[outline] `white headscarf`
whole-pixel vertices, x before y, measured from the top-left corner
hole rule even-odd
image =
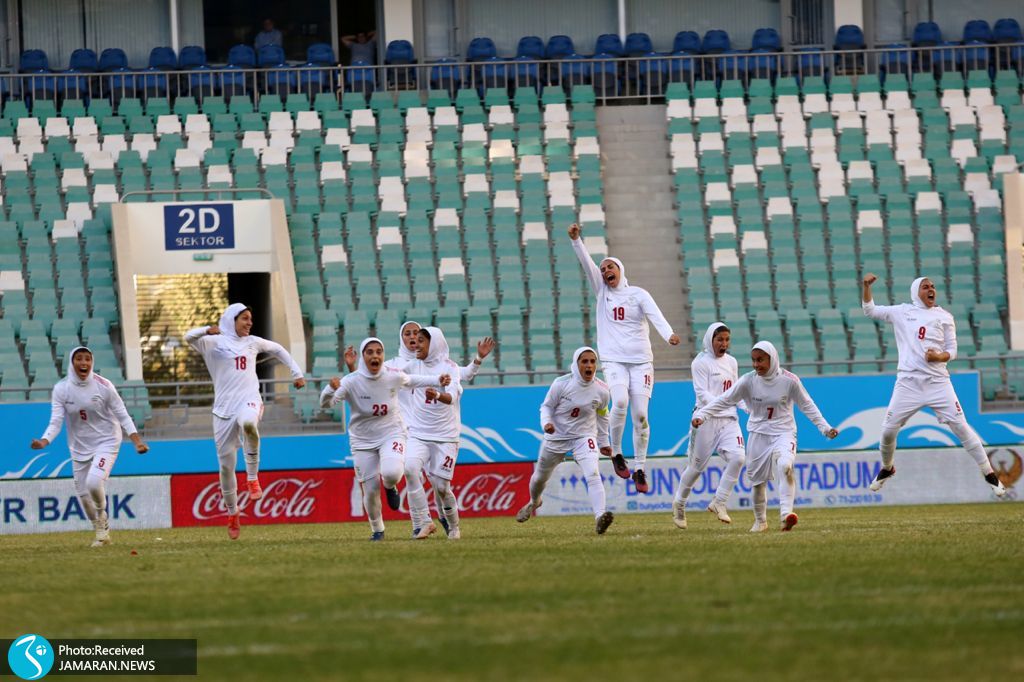
[[[239,338],[235,329],[235,322],[237,317],[244,311],[250,309],[245,304],[239,303],[232,303],[226,308],[219,321],[220,335],[229,339],[236,340]]]
[[[777,350],[771,342],[765,341],[759,341],[754,345],[752,349],[758,349],[768,354],[770,359],[769,369],[761,378],[770,382],[779,376],[782,370],[779,361],[779,355]]]
[[[719,321],[717,321],[709,325],[703,338],[703,352],[707,353],[713,357],[717,357],[713,347],[713,342],[716,332],[722,329],[728,331],[729,329],[725,324]]]
[[[584,380],[580,371],[578,363],[581,355],[585,352],[589,351],[594,353],[596,358],[598,357],[596,352],[592,347],[584,346],[577,349],[574,353],[570,370],[575,380],[583,386],[587,386],[591,384],[593,380],[589,381]]]
[[[368,337],[362,341],[359,348],[359,352],[357,372],[363,376],[373,380],[380,376],[381,370],[378,370],[377,375],[371,372],[365,362],[363,352],[367,345],[374,342],[379,343],[384,348],[383,342],[378,337]]]
[[[601,262],[602,266],[605,262],[610,261],[616,264],[620,272],[619,282],[617,286],[612,288],[617,290],[622,288],[629,287],[628,282],[625,276],[625,269],[623,263],[618,258],[612,257],[606,257]],[[608,286],[607,281],[605,281],[605,285]]]
[[[926,279],[926,277],[919,277],[914,280],[911,286],[911,300],[914,306],[920,308],[926,308],[927,306],[920,297],[919,291],[921,283]]]
[[[443,364],[449,360],[450,348],[441,329],[434,327],[425,327],[423,328],[429,335],[429,348],[427,356],[423,361],[425,365],[432,368],[436,365]]]
[[[79,385],[83,385],[89,382],[94,377],[92,368],[84,379],[80,378],[73,366],[73,359],[76,352],[83,350],[89,352],[92,356],[92,350],[85,346],[75,346],[69,353],[66,368],[66,375],[69,380],[74,382]]]
[[[403,334],[406,327],[410,325],[415,325],[419,328],[423,327],[418,322],[410,320],[403,323],[400,328],[399,335],[399,356],[402,360],[411,361],[416,359],[416,353],[413,351],[408,349],[404,342]]]

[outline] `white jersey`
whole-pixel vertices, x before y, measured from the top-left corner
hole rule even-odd
[[[948,378],[949,374],[946,362],[928,362],[925,355],[928,349],[935,349],[950,353],[950,361],[956,358],[957,352],[956,330],[954,318],[949,312],[938,306],[929,308],[907,303],[890,306],[875,305],[873,300],[862,304],[865,315],[873,319],[889,322],[894,330],[899,356],[898,373]]]
[[[321,406],[325,408],[334,406],[342,400],[347,401],[350,410],[349,433],[351,448],[355,450],[372,450],[381,447],[385,440],[395,435],[408,435],[397,398],[403,388],[438,386],[438,376],[409,375],[401,371],[382,367],[379,373],[372,378],[357,372],[347,375],[341,379],[339,388],[335,391],[328,384],[321,393]]]
[[[458,366],[453,363],[450,372],[454,384],[457,376],[461,382],[467,382],[472,380],[481,368],[474,361],[465,366]],[[414,373],[410,368],[414,363],[418,362],[415,358],[407,359],[397,355],[384,363],[383,367],[399,371]],[[414,400],[413,391],[404,391],[399,394],[399,403],[403,413],[408,419],[416,405]],[[451,392],[451,385],[446,389]],[[410,429],[413,427],[410,421]]]
[[[457,443],[460,439],[461,431],[461,398],[463,391],[460,379],[460,367],[450,360],[428,367],[424,361],[416,360],[408,364],[408,371],[412,374],[428,375],[439,373],[451,374],[451,383],[440,391],[449,394],[452,398],[451,404],[446,404],[436,399],[428,400],[426,396],[426,387],[418,387],[403,392],[401,397],[407,396],[411,397],[412,408],[408,411],[402,406],[404,416],[408,423],[409,435],[420,440],[431,442]]]
[[[823,435],[829,432],[832,428],[822,415],[797,376],[782,369],[772,380],[766,380],[753,371],[743,375],[732,388],[694,413],[694,418],[704,419],[724,416],[740,402],[745,401],[750,414],[747,424],[748,432],[776,436],[797,433],[793,409],[795,404],[818,428]]]
[[[138,432],[113,384],[103,377],[92,373],[84,380],[79,379],[72,368],[72,374],[57,383],[52,392],[50,422],[42,438],[52,443],[66,422],[68,435],[67,440],[72,459],[85,462],[98,453],[115,454],[119,451],[122,441],[122,430],[130,435]]]
[[[699,410],[712,402],[735,385],[738,380],[738,364],[736,358],[727,353],[719,358],[705,351],[696,356],[691,364],[692,381],[695,394],[695,409]],[[737,419],[736,407],[732,407],[724,411],[719,417]]]
[[[554,425],[554,434],[543,433],[545,444],[565,444],[580,438],[596,438],[598,447],[610,446],[609,433],[608,405],[610,400],[610,390],[604,382],[596,378],[588,383],[581,382],[572,374],[566,374],[554,380],[540,408],[541,427],[549,423]]]
[[[189,330],[185,337],[186,343],[202,354],[214,385],[215,396],[212,411],[214,415],[227,419],[233,418],[243,406],[262,406],[256,367],[256,358],[259,353],[267,353],[275,357],[289,368],[294,379],[303,377],[302,371],[292,357],[281,345],[257,336],[231,337],[224,334],[207,335],[208,326]]]
[[[620,283],[615,289],[608,286],[581,239],[572,240],[572,244],[590,285],[597,298],[597,346],[603,361],[632,364],[648,363],[653,362],[653,354],[650,341],[648,320],[653,324],[658,332],[667,342],[674,332],[649,293],[640,287],[629,286],[625,276],[624,268],[620,267]]]

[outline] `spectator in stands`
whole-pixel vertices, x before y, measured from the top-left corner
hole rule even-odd
[[[266,18],[262,24],[262,31],[257,34],[254,41],[254,50],[258,53],[261,48],[265,46],[272,45],[283,47],[283,39],[281,31],[276,29],[273,20]]]
[[[377,55],[376,31],[372,30],[368,32],[360,32],[354,35],[343,36],[341,39],[344,45],[350,50],[351,58],[350,64],[360,61],[369,64],[375,64]]]

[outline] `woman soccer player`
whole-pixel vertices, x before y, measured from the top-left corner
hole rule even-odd
[[[686,502],[696,481],[705,470],[712,454],[717,451],[725,462],[726,466],[712,502],[707,507],[708,512],[715,513],[721,522],[732,523],[726,506],[745,461],[744,444],[735,408],[730,408],[703,429],[690,431],[687,467],[683,471],[673,502],[673,519],[676,526],[682,529],[687,527],[685,512]],[[696,399],[695,410],[706,406],[733,386],[738,381],[738,367],[736,359],[728,353],[730,342],[730,329],[722,322],[714,322],[708,328],[703,339],[703,350],[690,365]]]
[[[580,236],[581,226],[574,224],[568,228],[573,247],[596,297],[598,348],[603,359],[602,369],[611,391],[612,405],[610,428],[613,463],[617,475],[628,479],[629,471],[622,453],[622,440],[628,406],[632,406],[634,458],[633,479],[638,492],[645,493],[650,489],[645,474],[645,464],[650,434],[648,407],[654,384],[653,356],[649,335],[648,319],[669,345],[677,345],[681,342],[648,292],[642,288],[630,286],[626,280],[623,263],[615,258],[605,258],[598,267],[593,261]]]
[[[106,379],[93,373],[93,356],[91,350],[83,345],[71,350],[68,359],[67,376],[56,384],[52,392],[50,423],[41,438],[32,440],[31,449],[38,450],[46,448],[58,435],[66,421],[76,494],[86,515],[92,523],[95,531],[94,548],[111,543],[104,485],[116,461],[122,441],[122,430],[127,433],[137,452],[142,454],[148,451],[114,386]]]
[[[570,452],[582,471],[596,522],[596,534],[604,534],[614,519],[613,513],[606,510],[606,496],[598,465],[599,452],[606,456],[611,454],[608,430],[608,404],[612,395],[607,385],[596,377],[598,357],[594,349],[585,346],[575,350],[570,374],[561,376],[553,382],[540,409],[540,419],[545,436],[529,485],[531,500],[516,513],[516,520],[521,523],[527,521],[542,504],[542,494],[554,469]]]
[[[766,532],[767,482],[776,478],[776,461],[780,469],[779,486],[781,530],[789,531],[797,524],[798,518],[793,509],[796,490],[794,463],[797,450],[797,434],[793,408],[795,403],[826,438],[833,439],[839,434],[824,418],[796,375],[781,368],[777,351],[771,342],[761,341],[754,345],[751,354],[754,370],[744,375],[726,392],[694,413],[691,426],[696,430],[710,418],[724,416],[742,400],[749,408],[747,454],[747,478],[753,489],[755,520],[751,532]]]
[[[419,329],[416,347],[416,359],[405,367],[409,373],[422,375],[451,374],[452,380],[443,393],[431,387],[402,392],[412,397],[409,409],[402,403],[403,416],[408,421],[409,439],[405,462],[406,489],[413,526],[413,538],[424,539],[437,530],[431,519],[422,477],[426,474],[439,501],[438,508],[449,539],[456,540],[461,538],[457,500],[451,488],[455,465],[458,457],[461,422],[460,418],[462,387],[458,378],[460,369],[449,357],[449,347],[442,331],[434,326]]]
[[[434,376],[409,375],[402,371],[384,367],[384,345],[377,337],[369,337],[360,344],[357,371],[340,379],[335,376],[321,393],[321,407],[332,407],[342,400],[347,401],[350,411],[348,432],[356,477],[361,486],[364,505],[372,531],[371,540],[378,541],[384,539],[380,486],[382,478],[385,488],[394,490],[403,473],[407,433],[397,398],[403,388],[447,386],[451,380],[450,375]]]
[[[247,484],[250,500],[259,500],[263,493],[258,479],[259,463],[259,438],[258,425],[264,409],[255,365],[258,353],[269,353],[290,369],[295,387],[302,388],[305,384],[302,371],[292,357],[281,345],[251,334],[253,319],[251,310],[242,303],[232,303],[224,312],[218,324],[191,330],[185,335],[186,342],[202,355],[214,384],[213,426],[215,442],[220,465],[219,472],[222,496],[228,515],[228,531],[230,539],[238,539],[240,532],[240,514],[237,504],[237,484],[235,473],[238,446],[243,444],[247,476]]]
[[[957,348],[955,321],[952,315],[936,304],[936,287],[926,276],[915,279],[910,289],[912,303],[889,306],[874,305],[871,286],[878,278],[869,272],[863,279],[862,302],[864,314],[873,319],[890,323],[894,330],[899,355],[897,379],[882,428],[880,443],[882,466],[869,488],[876,492],[895,474],[894,457],[898,432],[908,419],[921,409],[927,407],[934,411],[940,423],[945,423],[961,442],[967,452],[975,461],[996,496],[1003,497],[1006,491],[993,469],[980,438],[967,422],[949,377],[947,363],[956,358]]]

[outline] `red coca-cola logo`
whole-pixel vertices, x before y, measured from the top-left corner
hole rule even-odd
[[[347,516],[342,508],[348,481],[352,479],[352,470],[331,469],[325,470],[281,472],[268,472],[260,475],[264,494],[260,500],[251,500],[247,488],[244,474],[238,474],[238,508],[243,517],[243,523],[257,524],[280,523],[328,522],[345,520]],[[171,476],[172,522],[174,526],[217,525],[225,523],[227,511],[223,503],[219,480],[216,474]]]

